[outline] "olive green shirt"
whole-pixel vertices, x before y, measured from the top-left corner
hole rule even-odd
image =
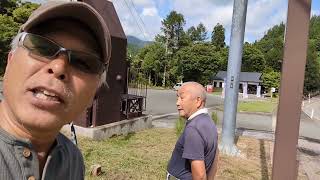
[[[43,170],[42,177],[40,177],[39,170],[39,164],[37,155],[30,141],[26,139],[18,139],[12,136],[2,129],[0,127],[0,180],[69,180],[80,180],[84,179],[84,173],[85,171],[83,159],[81,153],[77,147],[67,138],[63,135],[59,134],[56,139],[55,144],[49,154]]]

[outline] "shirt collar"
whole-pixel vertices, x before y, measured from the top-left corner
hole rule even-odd
[[[190,120],[197,116],[201,114],[208,114],[208,109],[206,108],[202,108],[200,109],[191,115],[188,119],[189,120]]]

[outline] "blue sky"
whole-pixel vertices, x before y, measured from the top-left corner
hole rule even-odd
[[[201,22],[206,26],[209,36],[214,26],[218,23],[222,24],[226,29],[226,43],[229,44],[231,25],[232,20],[233,0],[113,0],[114,5],[119,17],[124,30],[127,35],[132,35],[144,40],[152,40],[156,34],[160,33],[161,21],[163,19],[168,15],[170,11],[175,10],[180,13],[183,14],[186,21],[185,29],[186,29],[192,26],[196,26]],[[252,42],[262,37],[270,27],[286,21],[288,0],[249,0],[248,3],[246,27],[245,41]],[[320,15],[320,0],[313,0],[312,9],[312,15]],[[46,0],[31,0],[35,2],[43,2]]]

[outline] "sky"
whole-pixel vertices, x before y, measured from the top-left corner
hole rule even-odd
[[[174,10],[183,15],[186,22],[184,29],[186,30],[192,26],[197,26],[200,22],[204,24],[208,32],[208,38],[210,39],[213,28],[217,23],[222,24],[226,30],[226,43],[229,45],[232,19],[233,0],[112,0],[123,28],[126,35],[132,35],[144,40],[152,41],[157,34],[161,33],[161,21],[173,10]],[[275,25],[286,21],[288,1],[286,0],[248,0],[247,16],[246,20],[245,39],[246,42],[253,42],[262,38],[269,28]],[[313,0],[312,5],[312,15],[320,15],[320,0]],[[34,2],[43,2],[47,0],[31,0]]]

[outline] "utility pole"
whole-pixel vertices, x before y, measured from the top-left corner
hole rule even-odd
[[[239,85],[239,78],[241,66],[243,47],[244,36],[246,20],[246,16],[247,6],[248,0],[234,0],[233,10],[232,25],[231,31],[230,48],[228,60],[227,81],[226,80],[225,91],[224,110],[222,136],[222,142],[220,146],[221,152],[230,155],[235,156],[239,155],[240,151],[238,149],[235,145],[234,141],[235,137],[236,119],[238,99]]]
[[[273,161],[272,180],[285,180],[283,179],[293,180],[297,180],[298,168],[299,164],[297,154],[298,150],[297,148],[298,144],[301,110],[301,103],[303,92],[304,77],[308,44],[308,37],[311,6],[311,0],[288,0],[288,7],[284,50],[282,70],[280,90],[280,95],[278,107],[276,127]]]

